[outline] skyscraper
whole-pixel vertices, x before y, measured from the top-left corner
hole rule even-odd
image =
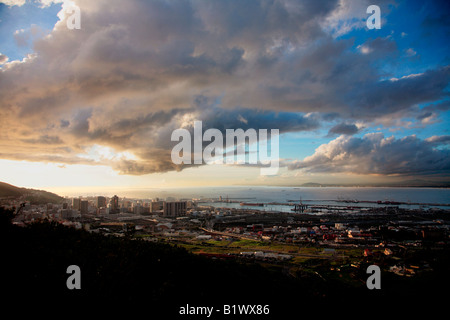
[[[110,200],[110,214],[120,213],[119,203],[119,199],[117,195],[114,195]]]
[[[81,200],[80,205],[80,212],[83,216],[83,214],[87,214],[88,212],[88,201],[86,200]]]
[[[75,210],[80,210],[81,206],[81,199],[77,198],[73,198],[72,201],[72,208]]]
[[[150,205],[150,212],[157,212],[163,209],[163,205],[164,203],[165,202],[156,200],[152,201],[149,205]]]
[[[103,196],[98,196],[97,199],[97,208],[107,207],[105,206],[107,206],[106,202],[106,198]]]

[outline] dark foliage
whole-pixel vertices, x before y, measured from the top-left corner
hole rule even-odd
[[[383,312],[385,303],[400,301],[405,291],[368,290],[363,282],[360,287],[348,286],[334,279],[306,274],[293,278],[278,270],[270,270],[257,264],[244,264],[233,261],[216,260],[191,254],[184,249],[165,244],[111,237],[62,226],[53,222],[42,222],[23,227],[11,225],[12,211],[0,209],[0,238],[2,258],[2,274],[4,278],[0,289],[4,307],[23,312],[60,314],[58,310],[80,311],[105,315],[131,312],[143,315],[157,315],[156,319],[166,318],[171,319],[177,316],[181,306],[188,304],[198,306],[215,306],[219,308],[225,304],[255,304],[270,305],[271,314],[262,319],[283,319],[290,315],[320,315],[341,313],[343,308],[349,308],[354,311],[361,309]],[[81,270],[81,290],[69,290],[65,283],[69,276],[66,272],[69,265],[78,265]],[[384,279],[383,284],[386,288],[390,284]],[[399,284],[407,286],[411,284],[406,281]],[[361,274],[363,280],[367,275]],[[431,277],[430,281],[437,281]]]
[[[217,261],[189,253],[185,249],[164,244],[146,242],[142,240],[131,240],[105,236],[63,226],[53,222],[45,222],[35,223],[27,227],[16,227],[9,223],[13,213],[3,210],[0,214],[1,220],[1,230],[2,274],[7,275],[1,287],[1,293],[7,297],[8,304],[31,306],[38,310],[52,309],[57,306],[65,308],[96,306],[107,312],[116,309],[147,310],[152,312],[166,310],[168,314],[176,315],[180,307],[188,303],[197,305],[248,304],[270,304],[273,312],[277,301],[307,298],[311,290],[307,288],[299,290],[295,281],[278,272],[272,272],[256,264],[246,265],[230,261]],[[66,271],[69,265],[78,265],[81,270],[81,290],[69,290],[66,285],[66,280],[70,276]],[[283,312],[281,303],[278,312]]]

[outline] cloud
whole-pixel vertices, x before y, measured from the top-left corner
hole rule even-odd
[[[63,3],[67,3],[72,1],[70,0],[39,0],[36,2],[40,3],[41,7],[44,8],[49,6],[53,4]]]
[[[407,109],[399,109],[396,113],[385,115],[387,116],[376,118],[372,123],[376,125],[382,125],[392,131],[415,128],[424,128],[434,123],[443,122],[443,116],[450,108],[450,100],[444,100],[439,102],[427,104],[422,106],[414,105]]]
[[[7,56],[1,53],[0,54],[0,65],[6,63],[9,59]]]
[[[57,136],[53,136],[43,135],[36,139],[24,139],[22,140],[24,143],[31,144],[35,144],[33,145],[40,144],[46,145],[59,144],[63,144],[64,142]]]
[[[374,39],[364,44],[363,48],[369,48],[367,54],[358,54],[351,51],[352,41],[334,41],[318,26],[335,10],[336,2],[330,1],[325,5],[315,6],[311,0],[301,3],[295,1],[263,2],[220,1],[201,5],[197,2],[182,1],[165,5],[160,1],[145,3],[131,1],[125,6],[121,6],[120,14],[111,9],[120,4],[113,1],[103,6],[101,0],[95,5],[90,2],[78,1],[83,13],[83,30],[68,30],[64,20],[58,22],[51,35],[34,43],[38,57],[35,62],[21,68],[10,68],[5,76],[23,87],[33,87],[39,94],[39,101],[29,93],[14,103],[26,113],[41,101],[58,113],[78,105],[106,104],[124,97],[130,103],[145,103],[153,109],[187,108],[196,95],[222,96],[223,108],[254,108],[300,112],[340,112],[343,116],[366,117],[360,105],[367,91],[378,91],[379,71],[370,66],[375,59],[396,53],[396,45],[391,39]],[[18,97],[18,90],[14,90],[5,98]],[[390,113],[390,105],[383,108],[380,113]],[[436,94],[431,99],[439,97],[442,92],[435,90]],[[33,77],[29,74],[40,74],[39,81]],[[411,101],[422,102],[413,95]],[[375,103],[373,110],[377,108],[379,103]],[[402,104],[403,109],[411,105]],[[362,91],[352,88],[363,87]]]
[[[2,3],[10,7],[15,6],[23,6],[26,2],[26,0],[0,0],[0,3]]]
[[[69,2],[72,0],[33,0],[33,2],[40,3],[40,6],[44,8],[49,6],[53,4],[61,3],[65,2]],[[28,1],[24,0],[0,0],[0,3],[2,3],[10,7],[14,6],[18,6],[20,7],[24,5]]]
[[[17,46],[22,47],[28,46],[30,41],[30,34],[25,31],[24,29],[19,29],[21,30],[16,30],[14,33],[14,38],[16,42]]]
[[[34,24],[32,24],[30,28],[24,29],[19,29],[15,31],[13,35],[15,42],[18,47],[29,47],[32,42],[36,41],[36,39],[42,38],[47,34],[47,30],[44,29]]]
[[[0,132],[3,158],[36,161],[61,161],[106,164],[125,174],[141,174],[183,169],[170,162],[171,132],[180,127],[192,129],[193,120],[202,120],[205,128],[217,128],[223,132],[228,128],[279,128],[281,133],[317,130],[326,121],[349,121],[330,129],[330,134],[352,134],[358,130],[353,123],[396,117],[400,118],[421,103],[432,103],[445,97],[450,75],[449,67],[440,67],[417,74],[384,81],[379,66],[389,60],[398,58],[398,48],[391,37],[369,39],[361,45],[370,49],[364,54],[356,49],[353,39],[336,39],[336,30],[323,27],[328,23],[332,26],[348,26],[343,31],[360,28],[367,6],[360,12],[352,5],[365,6],[366,2],[330,1],[230,1],[139,1],[75,0],[82,13],[81,30],[67,29],[66,17],[63,13],[51,33],[35,40],[33,55],[22,61],[8,61],[2,56],[3,65],[0,74],[0,128],[15,128]],[[93,145],[108,147],[118,154],[129,151],[136,159],[89,159],[89,152]],[[416,114],[416,121],[434,120],[438,112]],[[25,41],[31,30],[17,34],[18,41]],[[357,24],[347,23],[354,14]],[[42,1],[43,5],[58,1]]]
[[[337,135],[353,135],[359,132],[360,129],[354,124],[340,123],[331,128],[328,133],[328,136]]]
[[[357,47],[361,52],[363,54],[368,54],[372,52],[372,49],[369,47],[365,45],[360,45]]]
[[[424,140],[434,145],[445,145],[450,143],[450,136],[448,135],[445,135],[441,136],[433,136],[426,139]]]
[[[407,57],[411,57],[416,56],[417,52],[413,49],[411,48],[409,48],[405,50],[405,53]]]
[[[381,117],[388,114],[394,114],[399,111],[408,111],[417,104],[438,100],[446,97],[445,89],[449,82],[450,78],[450,67],[446,66],[433,70],[429,70],[420,74],[412,74],[399,79],[395,78],[389,80],[363,84],[357,94],[356,94],[347,101],[356,107],[356,104],[363,110],[361,118],[368,119],[371,117]]]
[[[341,136],[332,141],[317,148],[314,154],[301,161],[294,161],[287,167],[291,170],[300,169],[305,172],[319,172],[323,173],[346,172],[358,174],[401,175],[425,175],[439,173],[447,176],[450,172],[450,151],[445,149],[438,149],[434,148],[437,144],[448,143],[448,137],[433,137],[422,140],[413,135],[398,139],[391,137],[385,138],[382,133],[370,133],[361,138],[345,136]]]
[[[361,29],[366,27],[366,21],[369,16],[366,11],[369,6],[373,4],[373,1],[365,0],[339,0],[338,4],[322,23],[322,27],[329,32],[335,37],[340,37],[356,29]],[[391,4],[392,5],[396,3],[393,1],[377,1],[377,4],[380,8],[383,16],[389,13]]]

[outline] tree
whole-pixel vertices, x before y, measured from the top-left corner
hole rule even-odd
[[[0,229],[3,230],[4,230],[12,226],[12,220],[14,216],[14,209],[7,209],[3,207],[0,207]]]

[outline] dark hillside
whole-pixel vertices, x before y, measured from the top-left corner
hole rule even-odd
[[[368,276],[361,274],[361,285],[350,287],[340,280],[303,273],[295,278],[287,273],[284,268],[270,270],[256,263],[245,264],[234,261],[215,260],[192,254],[182,248],[166,244],[106,236],[72,228],[49,222],[39,222],[22,228],[11,224],[12,211],[0,209],[0,239],[2,283],[0,290],[3,307],[22,312],[29,312],[33,315],[55,313],[59,310],[105,315],[127,312],[131,314],[152,315],[152,319],[187,318],[178,314],[181,306],[213,306],[219,310],[225,304],[254,305],[269,305],[270,315],[252,315],[258,319],[285,319],[300,314],[304,317],[343,314],[364,310],[372,314],[383,315],[388,304],[399,307],[388,312],[402,315],[427,307],[425,296],[436,296],[436,292],[429,292],[426,288],[435,287],[437,281],[445,283],[448,278],[444,269],[428,278],[417,287],[407,279],[398,280],[383,275],[383,287],[403,288],[403,290],[368,290],[363,279]],[[69,265],[78,265],[81,270],[81,290],[69,290],[65,284],[69,276],[66,272]],[[217,313],[213,318],[234,319],[246,318],[250,316],[228,316]],[[327,269],[324,264],[324,270],[317,270],[325,275]],[[448,265],[444,257],[442,265]],[[441,308],[435,302],[434,308]]]
[[[23,201],[30,201],[31,204],[35,204],[58,203],[62,202],[64,198],[60,196],[50,192],[42,190],[23,188],[17,187],[0,181],[0,197],[15,198],[22,198]]]

